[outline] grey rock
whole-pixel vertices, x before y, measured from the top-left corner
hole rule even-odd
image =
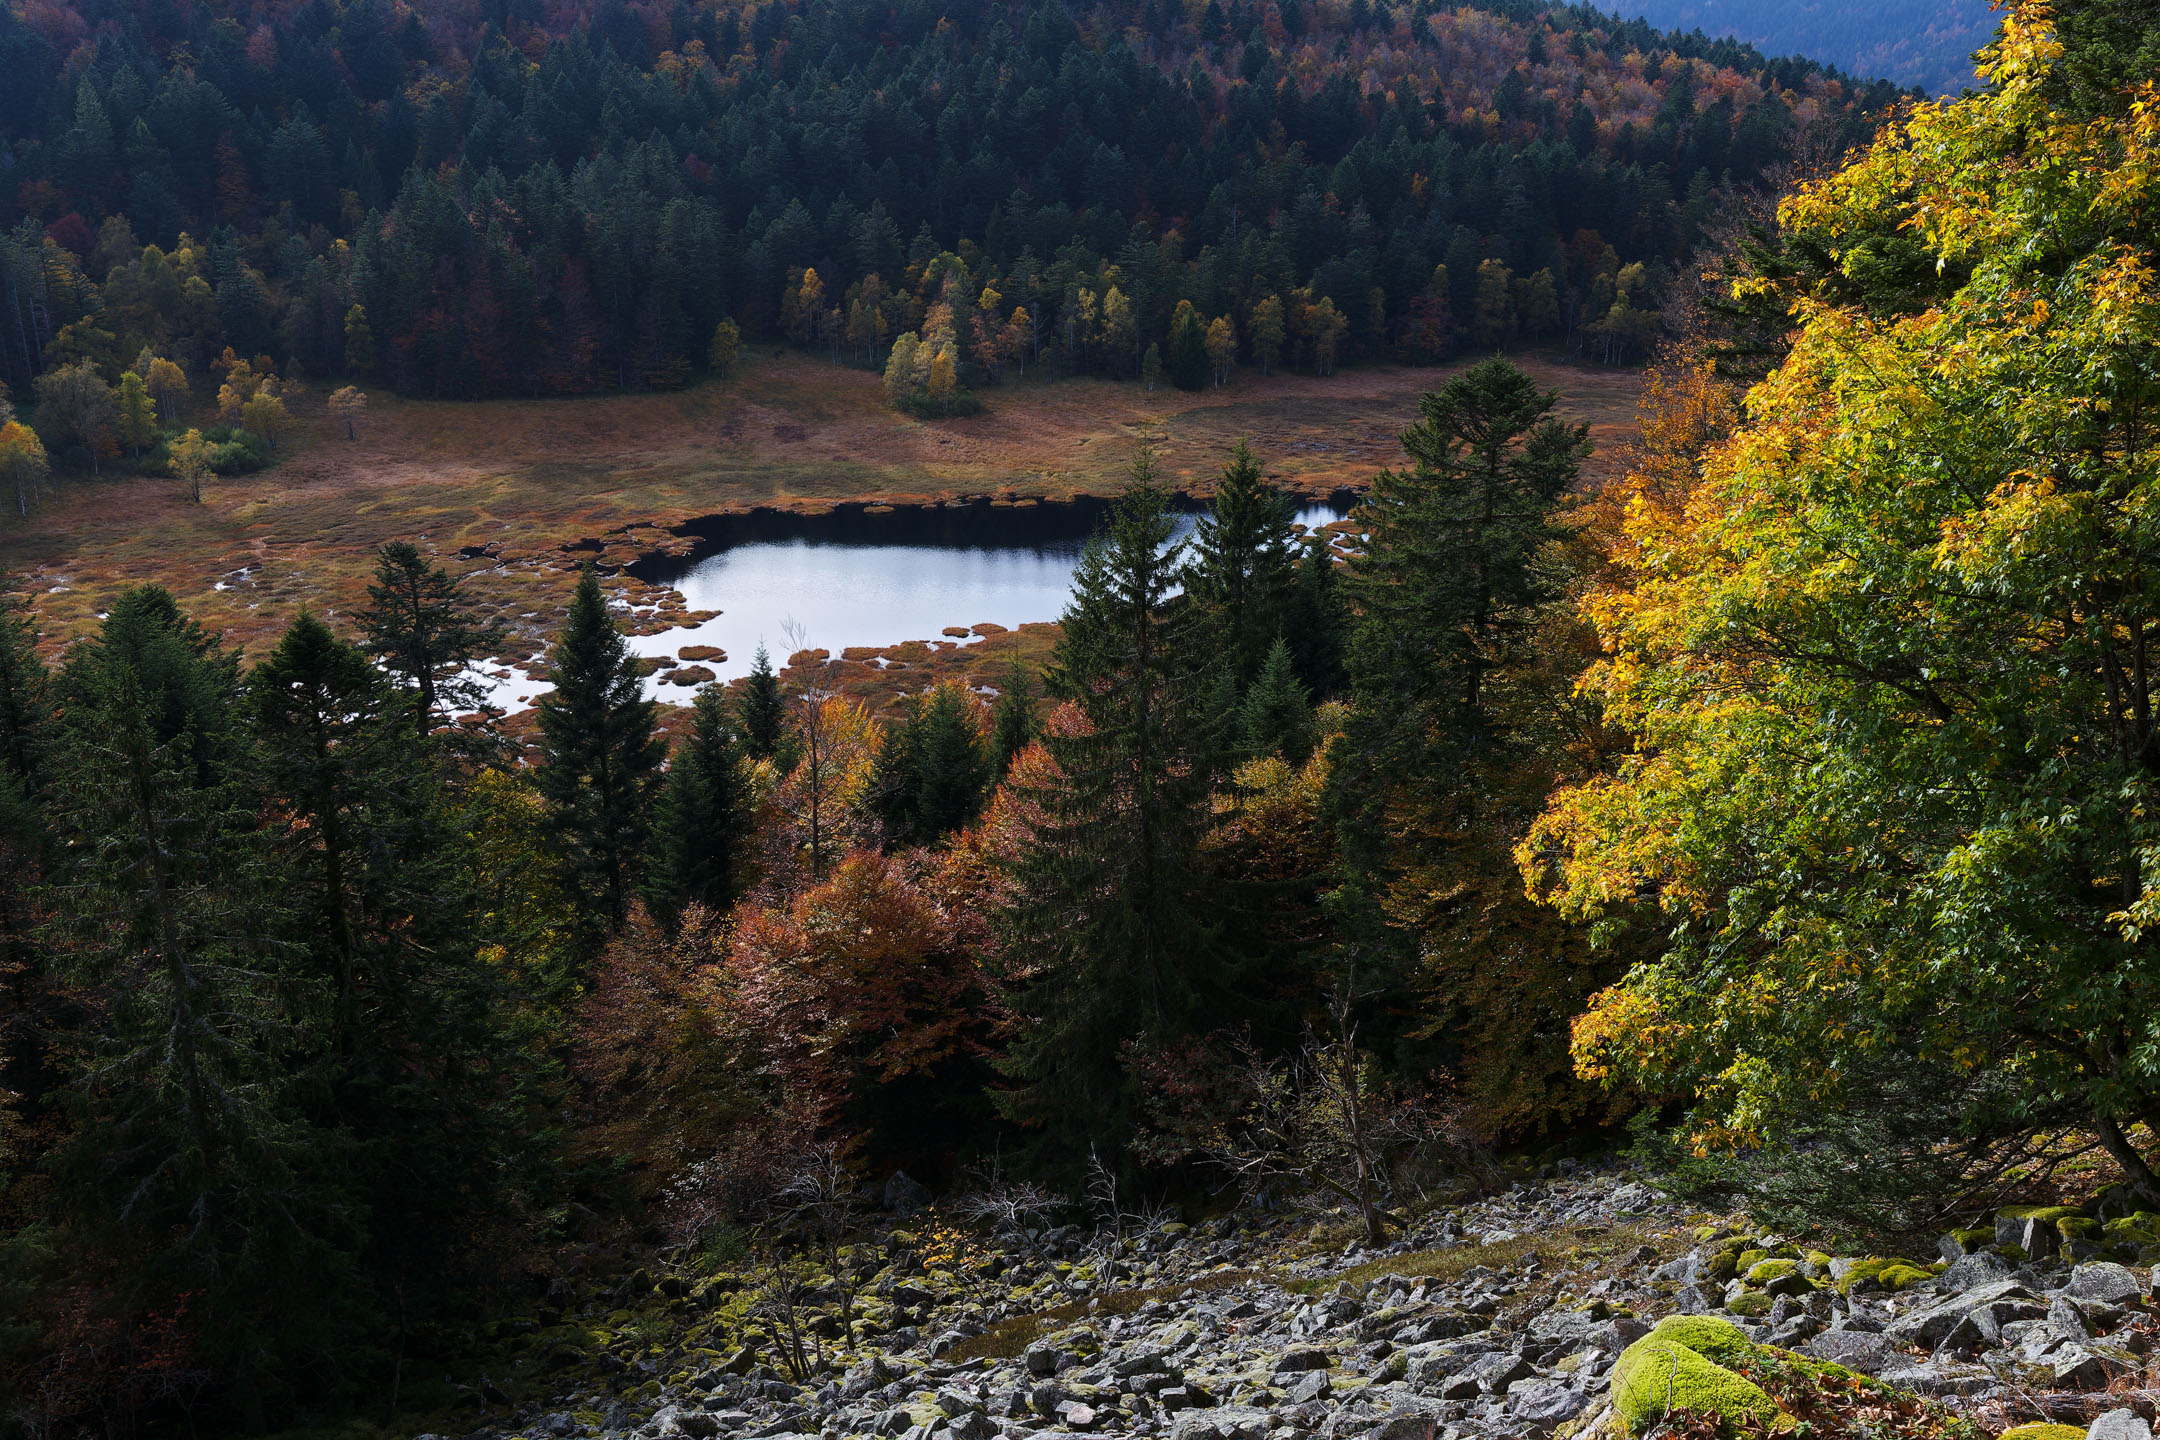
[[[1995,1243],[2004,1246],[2017,1246],[2029,1255],[2052,1253],[2059,1241],[2059,1234],[2052,1221],[1998,1214],[1995,1223]]]
[[[1210,1410],[1187,1410],[1177,1414],[1170,1427],[1171,1440],[1263,1440],[1269,1430],[1271,1417],[1268,1411],[1250,1407],[1223,1407]]]
[[[1946,1293],[1960,1293],[2008,1279],[2014,1275],[2016,1269],[2007,1258],[1989,1251],[1976,1251],[1956,1260],[1934,1282],[1937,1289]]]
[[[2152,1440],[2152,1432],[2147,1422],[2134,1411],[2127,1409],[2118,1409],[2104,1414],[2094,1420],[2088,1428],[2086,1440]]]
[[[1390,1416],[1368,1432],[1367,1440],[1434,1440],[1437,1418],[1429,1412],[1412,1410]]]
[[[2143,1287],[2133,1272],[2123,1265],[2104,1261],[2089,1261],[2079,1265],[2072,1271],[2067,1288],[2069,1294],[2075,1298],[2119,1305],[2136,1298],[2143,1292]]]
[[[1295,1373],[1327,1369],[1331,1362],[1326,1351],[1313,1347],[1302,1347],[1284,1351],[1274,1362],[1273,1369],[1276,1374]]]
[[[1515,1384],[1508,1392],[1508,1412],[1516,1420],[1540,1433],[1548,1431],[1579,1413],[1587,1403],[1586,1396],[1559,1382],[1533,1379]]]
[[[955,1418],[950,1425],[950,1433],[957,1440],[992,1440],[1001,1433],[998,1424],[986,1414],[975,1412]]]
[[[945,1387],[936,1392],[934,1402],[940,1411],[949,1418],[981,1411],[983,1407],[982,1403],[975,1395],[950,1387]]]
[[[2001,1323],[2014,1319],[2032,1318],[2044,1312],[2030,1291],[2014,1279],[2003,1279],[1959,1293],[1902,1317],[1887,1327],[1886,1332],[1897,1345],[1934,1349],[1972,1312],[1986,1307],[1998,1330]]]
[[[1538,1315],[1531,1323],[1529,1333],[1532,1339],[1541,1342],[1581,1342],[1600,1321],[1587,1311],[1554,1307]]]
[[[1076,1429],[1087,1429],[1092,1427],[1097,1419],[1097,1412],[1095,1408],[1081,1401],[1068,1399],[1059,1402],[1055,1408],[1055,1416],[1062,1423]]]
[[[1834,1329],[1815,1336],[1799,1348],[1807,1354],[1854,1371],[1871,1375],[1879,1373],[1892,1353],[1892,1348],[1884,1336],[1845,1329]]]
[[[1519,1355],[1500,1353],[1480,1357],[1464,1369],[1463,1375],[1475,1381],[1484,1393],[1505,1393],[1509,1385],[1532,1374],[1530,1367]]]
[[[2107,1347],[2094,1347],[2073,1343],[2064,1345],[2051,1352],[2047,1358],[2053,1369],[2057,1387],[2072,1389],[2095,1389],[2104,1385],[2111,1379],[2130,1370],[2132,1366],[2124,1356],[2114,1353]]]
[[[1696,1279],[1700,1264],[1699,1253],[1692,1252],[1669,1261],[1652,1272],[1651,1279],[1657,1283],[1681,1285],[1691,1283]]]
[[[2091,1329],[2082,1310],[2066,1295],[2058,1294],[2050,1302],[2046,1318],[2046,1329],[2054,1344],[2081,1343],[2093,1338]]]
[[[1326,1370],[1314,1370],[1305,1373],[1288,1389],[1287,1398],[1291,1404],[1301,1404],[1323,1398],[1332,1392],[1332,1386]]]
[[[1584,1335],[1583,1340],[1588,1345],[1616,1355],[1628,1345],[1648,1334],[1653,1326],[1644,1320],[1623,1316],[1598,1323]]]
[[[1712,1307],[1708,1298],[1700,1288],[1694,1285],[1688,1285],[1679,1290],[1673,1298],[1672,1304],[1675,1313],[1691,1315],[1707,1313]]]
[[[885,1181],[881,1194],[882,1207],[904,1218],[918,1212],[929,1200],[929,1191],[902,1171],[897,1171]]]
[[[1061,1353],[1056,1346],[1038,1345],[1028,1349],[1023,1356],[1025,1366],[1029,1373],[1039,1378],[1046,1378],[1057,1373]]]

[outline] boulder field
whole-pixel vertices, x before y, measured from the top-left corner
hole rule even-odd
[[[467,1388],[475,1409],[452,1433],[470,1440],[797,1436],[823,1440],[1014,1440],[1033,1435],[1165,1436],[1169,1440],[1500,1440],[1615,1440],[1648,1434],[2150,1440],[2149,1359],[2160,1328],[2151,1289],[2160,1218],[2124,1207],[2004,1209],[1986,1225],[1946,1233],[1932,1257],[1833,1254],[1671,1201],[1642,1176],[1581,1169],[1429,1213],[1386,1248],[1363,1247],[1348,1224],[1241,1212],[1194,1227],[1157,1221],[1096,1229],[1007,1225],[990,1235],[944,1221],[935,1209],[867,1218],[859,1242],[782,1268],[703,1265],[688,1255],[606,1280],[559,1277],[537,1316],[498,1323],[493,1371]]]

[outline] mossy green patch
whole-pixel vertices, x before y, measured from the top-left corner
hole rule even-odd
[[[1767,1291],[1749,1290],[1727,1302],[1726,1308],[1732,1313],[1754,1318],[1766,1315],[1773,1305],[1773,1298]]]
[[[2077,1207],[2065,1206],[2013,1206],[2000,1208],[1997,1213],[1998,1218],[2016,1220],[2037,1220],[2054,1222],[2082,1214]]]
[[[1761,1285],[1775,1279],[1794,1274],[1798,1271],[1798,1262],[1788,1259],[1766,1259],[1751,1266],[1746,1273],[1746,1278],[1751,1285]]]
[[[2091,1240],[2099,1234],[2101,1229],[2100,1222],[2090,1217],[2078,1215],[2059,1219],[2055,1223],[2059,1232],[2065,1240]]]
[[[2032,1422],[2016,1426],[2002,1433],[1998,1440],[2082,1440],[2087,1432],[2081,1427],[2049,1422]]]
[[[1614,1368],[1612,1382],[1613,1406],[1625,1434],[1636,1435],[1678,1410],[1716,1417],[1727,1430],[1746,1420],[1767,1426],[1777,1423],[1782,1412],[1766,1391],[1676,1340],[1651,1335],[1626,1348]]]

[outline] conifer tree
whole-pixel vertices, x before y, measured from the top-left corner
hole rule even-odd
[[[287,879],[285,903],[295,922],[291,945],[332,988],[326,1062],[316,1076],[323,1120],[336,1125],[348,1148],[342,1160],[346,1183],[369,1215],[363,1259],[381,1311],[456,1291],[459,1238],[499,1200],[523,1141],[495,1080],[512,1045],[502,1025],[501,977],[481,965],[464,846],[430,757],[395,689],[361,652],[304,611],[247,681],[255,774],[267,795],[272,853]]]
[[[1222,470],[1208,510],[1197,522],[1184,579],[1186,591],[1207,616],[1197,633],[1213,664],[1227,668],[1240,688],[1251,683],[1285,624],[1287,604],[1295,577],[1295,554],[1292,547],[1293,499],[1267,481],[1248,443],[1240,440]]]
[[[1313,744],[1313,718],[1308,696],[1296,676],[1294,663],[1287,644],[1278,638],[1246,696],[1238,714],[1239,739],[1244,753],[1250,756],[1277,754],[1293,765],[1301,765],[1309,755]]]
[[[591,939],[626,916],[648,830],[648,811],[666,749],[655,729],[655,707],[644,695],[638,667],[610,615],[596,574],[588,564],[583,571],[564,628],[548,660],[554,690],[537,705],[543,758],[535,779],[549,806],[550,825],[565,856],[566,877]]]
[[[184,618],[165,591],[143,586],[120,597],[97,638],[73,652],[65,676],[68,736],[56,783],[56,808],[67,843],[56,930],[71,977],[109,1000],[95,1044],[102,1053],[84,1097],[91,1115],[62,1168],[78,1188],[65,1207],[75,1223],[123,1226],[152,1257],[144,1269],[169,1296],[194,1291],[205,1356],[249,1392],[265,1366],[316,1346],[349,1302],[338,1249],[322,1238],[337,1197],[296,1109],[290,1061],[313,1052],[317,984],[293,970],[274,938],[285,928],[277,900],[286,888],[256,823],[233,726],[237,660]]]
[[[932,691],[921,711],[919,744],[917,748],[918,777],[914,819],[917,842],[930,845],[972,823],[980,811],[989,773],[982,737],[970,712],[974,701],[956,684],[941,684]]]
[[[486,695],[483,687],[465,672],[474,659],[486,656],[503,639],[499,627],[481,622],[459,594],[457,582],[439,567],[428,563],[411,543],[399,540],[381,546],[375,579],[369,586],[370,606],[358,616],[369,645],[414,694],[414,721],[418,734],[426,735],[452,712],[477,708]]]
[[[756,653],[752,670],[745,682],[739,701],[740,728],[745,752],[752,760],[772,760],[782,745],[786,727],[786,703],[766,649],[761,643]]]
[[[1338,579],[1338,568],[1330,546],[1322,539],[1309,541],[1297,567],[1296,581],[1289,600],[1286,632],[1299,677],[1313,697],[1337,696],[1347,683],[1344,652],[1348,615]]]
[[[751,818],[743,749],[737,742],[723,691],[714,685],[701,688],[693,704],[691,732],[674,747],[666,780],[655,810],[644,892],[650,910],[668,924],[693,902],[724,913],[744,890],[748,860]]]
[[[990,754],[992,782],[1002,780],[1016,755],[1036,739],[1040,730],[1035,684],[1026,667],[1015,657],[1008,667],[998,698],[993,709]]]
[[[1126,1129],[1132,1094],[1121,1056],[1128,1043],[1157,1044],[1227,1020],[1229,992],[1195,855],[1207,803],[1207,781],[1188,744],[1199,700],[1181,608],[1170,604],[1178,570],[1172,519],[1146,442],[1135,455],[1131,483],[1084,554],[1048,681],[1052,694],[1074,705],[1086,722],[1083,733],[1044,737],[1062,778],[1032,795],[1044,818],[1014,869],[1012,902],[1001,920],[1024,982],[1010,998],[1028,1022],[1001,1064],[1014,1085],[998,1099],[1008,1117],[1039,1125],[1053,1153],[1084,1154],[1089,1139],[1115,1143]]]

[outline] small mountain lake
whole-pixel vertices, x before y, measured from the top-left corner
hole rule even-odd
[[[638,578],[677,589],[691,610],[721,612],[702,624],[627,638],[635,654],[672,659],[686,646],[719,648],[727,658],[698,660],[724,681],[748,674],[761,643],[779,666],[793,648],[789,629],[798,627],[804,645],[838,654],[849,646],[883,647],[936,638],[948,627],[994,623],[1008,628],[1058,618],[1066,606],[1082,550],[1108,513],[1109,501],[1085,498],[1071,502],[997,505],[986,500],[930,506],[842,505],[825,514],[762,511],[709,518],[690,527],[698,542],[687,557],[650,557],[629,567]],[[522,710],[548,687],[514,671],[509,679],[490,681],[495,704]],[[1348,515],[1357,493],[1343,490],[1324,503],[1303,502],[1296,519],[1307,528],[1323,526]],[[647,693],[654,698],[687,705],[695,690],[647,679]],[[1203,504],[1180,497],[1176,541],[1189,538]]]

